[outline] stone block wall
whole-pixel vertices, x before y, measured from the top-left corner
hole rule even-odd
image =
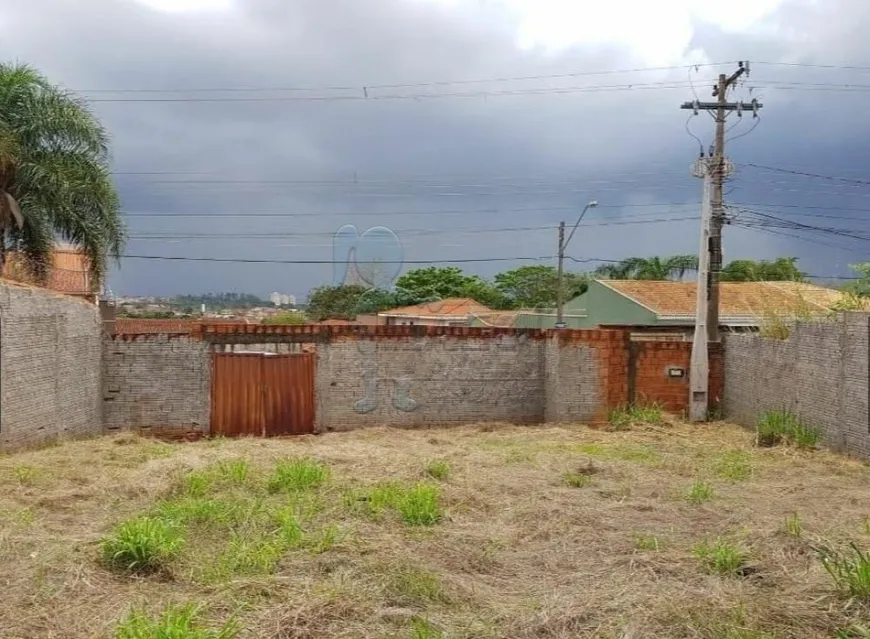
[[[824,431],[825,443],[833,448],[864,457],[870,457],[870,421],[868,417],[868,395],[870,388],[868,373],[868,334],[870,330],[870,315],[863,313],[846,313],[834,321],[799,323],[786,341],[756,336],[727,336],[725,344],[725,381],[724,406],[727,417],[752,428],[763,411],[788,410]]]
[[[0,286],[0,449],[6,450],[39,444],[68,436],[84,436],[102,433],[100,392],[101,374],[101,323],[97,306],[85,300],[55,293],[42,289],[2,282]]]
[[[160,334],[126,335],[108,337],[103,343],[103,384],[101,393],[105,427],[110,430],[129,428],[144,428],[207,431],[209,426],[211,369],[208,343],[185,335],[164,335]]]

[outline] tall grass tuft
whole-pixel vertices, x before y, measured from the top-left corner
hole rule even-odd
[[[698,505],[713,498],[714,494],[714,490],[712,486],[701,480],[695,480],[685,493],[685,497],[690,503]]]
[[[120,524],[101,544],[103,563],[110,567],[131,573],[148,573],[164,569],[180,550],[184,540],[173,524],[163,519],[147,517],[140,517]]]
[[[302,459],[292,459],[278,462],[268,482],[267,488],[271,493],[302,491],[317,487],[326,482],[329,477],[329,469],[324,465],[314,460]]]
[[[115,639],[232,639],[238,635],[240,630],[234,620],[230,620],[217,630],[210,630],[202,628],[200,622],[200,612],[198,608],[192,605],[171,606],[165,610],[161,616],[155,619],[150,618],[140,611],[133,611],[122,621],[117,626],[115,632]]]
[[[608,421],[611,429],[616,431],[629,430],[634,424],[643,423],[656,425],[662,423],[664,418],[664,412],[662,406],[658,403],[651,403],[649,404],[629,404],[616,409],[611,410],[608,414]]]
[[[796,446],[800,448],[814,448],[821,439],[821,431],[804,423],[800,418],[787,411],[770,411],[762,414],[759,418],[756,429],[756,444],[761,447],[771,447],[782,443]]]
[[[842,552],[826,546],[820,546],[815,549],[820,560],[840,590],[851,597],[866,602],[870,602],[870,554],[862,550],[856,543],[851,542],[849,551]]]
[[[443,481],[447,479],[450,473],[450,467],[449,463],[443,460],[432,460],[427,465],[425,471],[428,476],[439,481]]]
[[[747,559],[747,554],[743,549],[718,537],[713,543],[703,543],[696,546],[693,550],[693,554],[700,559],[707,570],[712,573],[727,576],[740,575]]]
[[[430,526],[439,522],[442,517],[440,502],[440,489],[436,486],[425,484],[416,484],[401,496],[397,504],[397,508],[406,524],[416,526]]]

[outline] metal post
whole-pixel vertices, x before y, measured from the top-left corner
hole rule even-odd
[[[564,294],[563,268],[565,244],[565,221],[559,223],[558,236],[558,256],[557,279],[557,314],[555,328],[565,328],[565,324],[563,320]]]

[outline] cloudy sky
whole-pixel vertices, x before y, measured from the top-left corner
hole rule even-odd
[[[32,63],[57,82],[86,96],[113,136],[113,162],[131,236],[122,265],[109,278],[113,293],[126,295],[237,290],[265,294],[275,290],[300,295],[333,279],[333,233],[344,225],[393,228],[401,243],[401,253],[382,238],[367,248],[386,262],[403,257],[405,264],[460,260],[464,269],[488,276],[532,258],[553,258],[558,221],[572,222],[588,200],[599,200],[568,248],[577,269],[593,267],[595,260],[698,251],[700,183],[688,170],[696,157],[712,141],[713,119],[678,108],[686,100],[708,100],[716,75],[734,71],[737,60],[750,60],[751,75],[729,98],[762,101],[761,118],[731,118],[728,153],[737,167],[727,190],[735,221],[725,229],[725,260],[796,255],[813,276],[848,276],[848,263],[867,258],[866,219],[870,219],[868,172],[870,121],[864,114],[870,95],[870,4],[849,0],[689,0],[581,2],[574,0],[38,0],[0,0],[0,47],[4,59]]]

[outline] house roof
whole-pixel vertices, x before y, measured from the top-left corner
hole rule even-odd
[[[465,318],[471,314],[488,313],[493,310],[469,298],[449,298],[440,300],[379,312],[380,316],[424,317],[441,318]]]
[[[720,317],[723,323],[753,321],[770,313],[782,313],[790,315],[813,315],[828,311],[844,295],[839,291],[805,283],[781,281],[766,281],[762,282],[720,282]],[[601,284],[655,313],[659,319],[688,320],[695,317],[697,282],[620,280],[598,280]]]
[[[45,288],[61,293],[77,295],[91,295],[95,292],[91,282],[88,260],[84,253],[74,248],[66,247],[56,247],[53,252],[52,264],[48,275],[48,279],[44,284],[38,282],[29,271],[22,254],[13,251],[8,253],[3,269],[2,276],[12,280],[32,284],[37,284]]]

